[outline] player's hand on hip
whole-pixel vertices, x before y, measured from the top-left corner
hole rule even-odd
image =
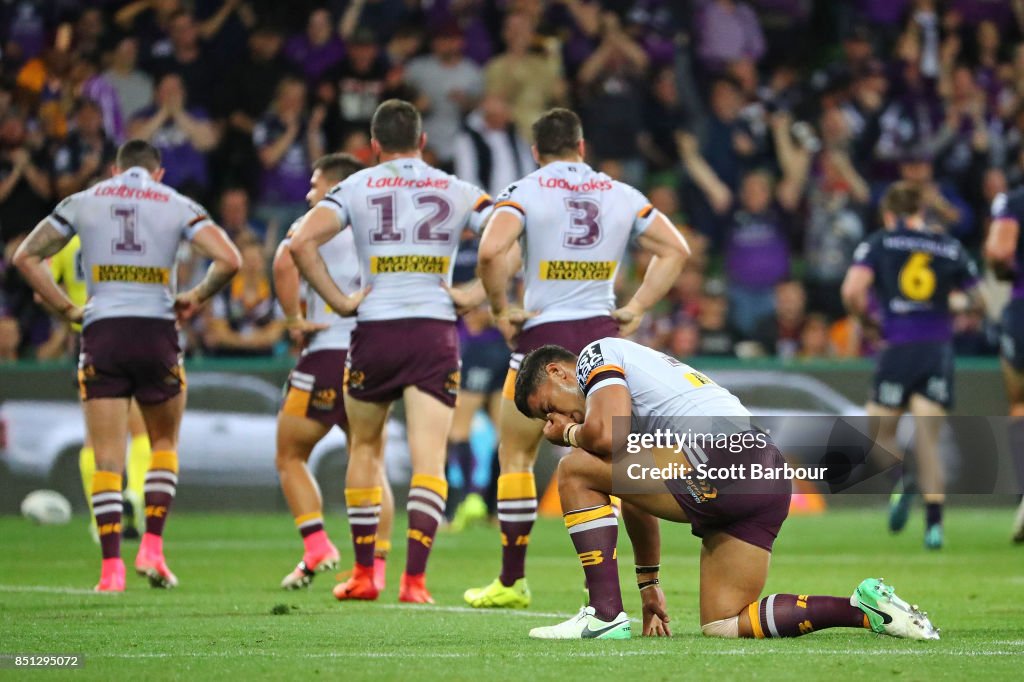
[[[359,306],[371,291],[371,287],[368,286],[350,295],[346,296],[346,302],[344,306],[339,308],[335,308],[336,313],[343,317],[350,317],[355,315]]]
[[[669,626],[670,618],[667,613],[665,596],[661,588],[656,585],[640,591],[642,603],[642,636],[671,637],[671,631]]]
[[[538,312],[531,312],[516,308],[512,308],[505,311],[495,317],[495,326],[502,334],[510,348],[514,349],[516,342],[524,324],[528,320],[536,316]]]
[[[187,321],[197,314],[202,304],[196,292],[191,290],[179,294],[175,297],[174,306],[175,313],[180,321]]]
[[[79,324],[83,322],[84,318],[84,307],[73,305],[64,311],[63,316],[66,321],[73,324]]]
[[[643,319],[644,311],[628,303],[627,305],[612,311],[611,316],[619,325],[619,335],[624,338],[633,334],[638,328]]]
[[[465,315],[479,307],[483,301],[482,297],[471,290],[458,287],[453,287],[442,281],[441,286],[451,298],[456,310],[457,315],[461,316]]]
[[[328,329],[329,325],[324,323],[319,323],[313,322],[299,315],[295,317],[286,319],[286,327],[291,335],[297,335],[300,337]]]

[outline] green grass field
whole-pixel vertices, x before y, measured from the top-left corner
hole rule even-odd
[[[528,629],[575,613],[581,601],[581,572],[563,528],[556,520],[541,520],[534,533],[528,565],[535,604],[527,611],[472,611],[462,606],[462,590],[492,580],[498,567],[496,531],[486,527],[438,538],[428,578],[437,606],[399,606],[396,594],[404,548],[393,555],[388,587],[378,604],[338,604],[331,595],[333,576],[321,576],[307,592],[286,593],[276,588],[281,577],[298,560],[301,546],[286,515],[204,515],[179,513],[170,520],[167,555],[182,584],[176,591],[156,591],[132,575],[125,595],[91,595],[98,570],[98,549],[88,538],[82,518],[64,527],[35,527],[17,517],[0,517],[0,653],[79,653],[85,655],[85,668],[50,674],[81,679],[290,679],[319,677],[348,680],[668,680],[697,679],[709,673],[733,679],[977,679],[1020,680],[1024,672],[1024,549],[1007,542],[1011,511],[954,509],[947,515],[947,550],[927,554],[921,547],[920,514],[901,537],[886,534],[882,510],[847,510],[789,520],[777,544],[768,591],[848,595],[863,577],[882,576],[905,598],[924,607],[942,630],[941,642],[908,642],[860,631],[830,630],[791,640],[727,641],[701,638],[696,613],[698,543],[685,526],[664,525],[663,578],[676,635],[672,639],[613,642],[538,642],[527,638]],[[639,615],[627,541],[620,557],[627,610]],[[328,524],[347,564],[351,557],[344,521]],[[0,678],[31,674],[0,669]],[[127,545],[126,556],[133,559],[134,545]]]

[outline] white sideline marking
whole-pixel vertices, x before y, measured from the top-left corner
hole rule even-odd
[[[941,650],[930,647],[922,650],[900,649],[808,649],[787,651],[750,649],[729,649],[705,652],[701,655],[754,656],[770,656],[785,655],[805,657],[809,655],[828,656],[873,655],[902,656],[971,656],[975,657],[1020,656],[1022,651],[999,650],[983,651],[958,649],[952,650]],[[296,652],[248,651],[229,652],[145,653],[110,653],[88,654],[101,658],[128,659],[219,658],[245,658],[260,657],[267,658],[294,657]],[[416,658],[450,659],[479,657],[479,653],[439,652],[418,652],[397,651],[393,652],[323,652],[298,654],[300,658],[313,659],[393,659]],[[543,658],[616,658],[652,655],[649,650],[616,650],[572,652],[558,651],[556,643],[552,648],[535,651],[500,654],[502,658],[530,659]]]
[[[28,585],[4,585],[0,584],[0,592],[44,593],[78,595],[100,595],[109,596],[113,593],[98,593],[91,589],[68,587],[40,586]]]
[[[420,605],[410,604],[382,604],[379,608],[431,612],[472,613],[483,613],[491,615],[504,615],[522,617],[540,617],[564,620],[574,617],[577,613],[559,613],[530,611],[519,609],[497,608],[492,607],[480,608],[456,606]],[[640,619],[631,617],[630,621],[634,623],[641,623]]]
[[[265,658],[294,657],[294,653],[283,653],[264,651],[240,651],[236,652],[202,652],[170,653],[163,652],[155,653],[111,653],[89,654],[90,657],[125,659],[203,658],[263,657]],[[476,657],[478,654],[450,652],[434,652],[430,653],[400,652],[330,652],[304,653],[299,656],[305,659],[363,658],[461,658]]]
[[[524,617],[534,617],[567,619],[577,614],[533,611],[521,609],[497,608],[475,608],[467,606],[456,606],[405,604],[380,604],[378,608],[428,612],[475,613]]]

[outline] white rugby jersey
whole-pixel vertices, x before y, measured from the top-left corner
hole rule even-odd
[[[525,282],[524,309],[540,313],[526,322],[524,328],[552,322],[582,319],[609,314],[615,308],[614,279],[630,239],[643,232],[655,218],[656,212],[645,196],[631,186],[614,180],[584,163],[557,161],[542,167],[506,189],[496,200],[495,212],[513,212],[524,224],[522,249]]]
[[[200,229],[213,224],[204,208],[168,186],[155,181],[142,167],[133,167],[114,177],[64,199],[49,216],[48,221],[64,235],[79,234],[81,242],[81,255],[89,298],[85,308],[83,327],[99,319],[118,317],[136,317],[175,319],[173,299],[176,288],[175,260],[180,242],[184,239],[191,240]]]
[[[302,283],[302,298],[305,304],[305,318],[314,323],[327,324],[328,328],[317,332],[310,337],[309,342],[302,352],[303,355],[319,350],[347,350],[350,345],[351,333],[356,324],[356,317],[342,317],[334,312],[317,292],[303,278]],[[344,230],[318,248],[331,277],[340,290],[348,296],[360,289],[359,261],[355,249],[352,230]],[[299,221],[292,225],[284,241],[286,246]]]
[[[419,158],[400,158],[355,173],[334,187],[318,205],[334,210],[342,226],[351,226],[359,260],[361,283],[373,287],[357,311],[357,321],[427,318],[454,321],[457,315],[450,297],[441,284],[451,284],[454,259],[464,228],[478,233],[491,210],[491,197],[478,188],[430,166]]]
[[[669,428],[678,428],[679,424],[670,422],[672,417],[733,417],[750,418],[750,413],[735,396],[692,367],[680,361],[629,340],[607,337],[591,343],[582,350],[577,361],[576,374],[580,388],[588,397],[603,388],[614,385],[626,386],[632,401],[632,416],[634,424],[639,420],[648,429],[652,425]]]

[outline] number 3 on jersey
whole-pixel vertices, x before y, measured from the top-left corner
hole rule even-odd
[[[580,198],[565,198],[565,204],[570,216],[570,228],[564,237],[564,246],[572,248],[591,248],[601,240],[601,234],[599,221],[600,207],[598,203],[590,199]]]
[[[907,299],[914,301],[925,301],[931,299],[936,287],[936,276],[934,271],[931,267],[931,255],[921,252],[916,252],[911,254],[909,258],[900,271],[898,277],[898,283],[900,291]]]

